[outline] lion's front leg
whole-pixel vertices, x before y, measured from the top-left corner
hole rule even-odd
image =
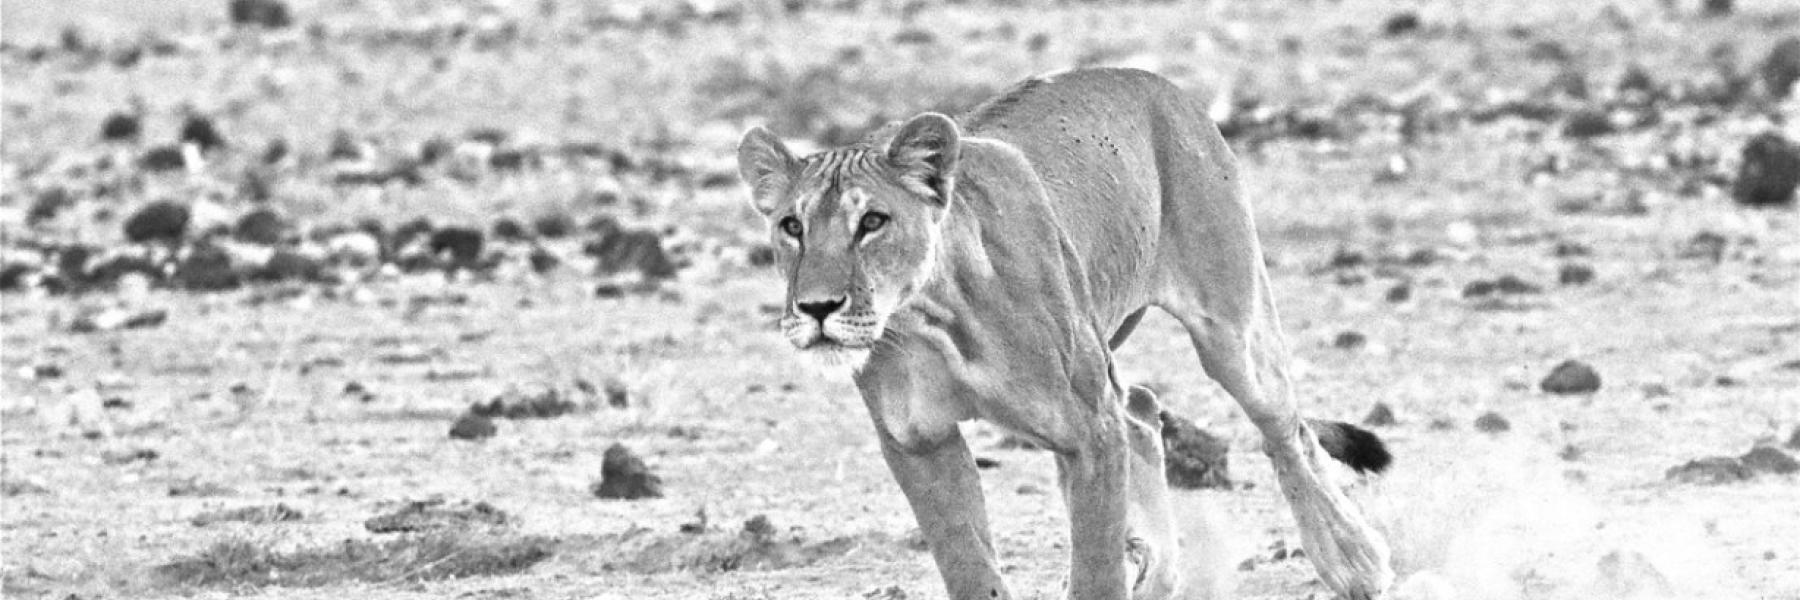
[[[1071,524],[1071,555],[1069,597],[1075,600],[1124,600],[1135,584],[1128,577],[1124,552],[1127,548],[1127,472],[1130,452],[1126,436],[1124,416],[1115,403],[1102,403],[1103,408],[1090,428],[1068,447],[1057,449],[1057,462]]]
[[[984,497],[973,458],[960,432],[952,426],[942,438],[910,444],[901,444],[877,423],[883,456],[912,508],[952,600],[1006,599],[1011,597],[1000,575],[988,525]]]

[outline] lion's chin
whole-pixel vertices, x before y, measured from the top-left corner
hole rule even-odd
[[[862,369],[870,358],[870,348],[847,346],[839,343],[826,341],[813,344],[801,351],[811,358],[814,365],[827,374],[833,376],[850,377]]]

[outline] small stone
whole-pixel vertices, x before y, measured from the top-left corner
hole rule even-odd
[[[1766,90],[1771,97],[1783,98],[1792,93],[1796,81],[1800,81],[1800,36],[1788,36],[1772,47],[1762,64],[1760,70]]]
[[[574,233],[577,228],[577,224],[571,216],[561,212],[554,212],[537,216],[532,222],[533,228],[539,236],[554,239],[564,238]]]
[[[1676,467],[1671,468],[1664,474],[1668,480],[1679,483],[1715,485],[1746,480],[1752,476],[1752,472],[1737,458],[1720,456],[1697,459]]]
[[[1419,14],[1414,11],[1407,10],[1390,15],[1383,23],[1382,32],[1389,37],[1395,37],[1415,32],[1423,28],[1423,23]]]
[[[1229,444],[1223,439],[1206,432],[1190,421],[1166,410],[1160,413],[1165,454],[1166,475],[1169,485],[1180,489],[1229,488]]]
[[[249,243],[272,245],[279,243],[287,236],[294,226],[275,210],[265,207],[250,211],[238,219],[232,232],[235,239]]]
[[[1566,461],[1577,461],[1582,459],[1585,455],[1585,451],[1581,448],[1573,444],[1566,444],[1559,450],[1558,455],[1559,458]]]
[[[171,243],[180,241],[184,237],[190,220],[191,214],[187,206],[170,201],[153,201],[141,207],[128,218],[124,224],[124,233],[127,240],[133,243],[158,242]]]
[[[1740,462],[1748,469],[1753,472],[1776,474],[1789,474],[1800,470],[1800,461],[1779,449],[1769,446],[1758,446],[1739,458]]]
[[[1397,424],[1397,419],[1395,413],[1391,407],[1383,402],[1377,402],[1371,409],[1361,422],[1365,425],[1376,427],[1383,427],[1392,426]]]
[[[1401,282],[1395,284],[1387,290],[1384,297],[1387,302],[1392,303],[1404,303],[1411,299],[1412,295],[1412,285],[1408,282]]]
[[[1581,263],[1570,263],[1560,266],[1558,274],[1558,283],[1565,286],[1584,285],[1591,282],[1595,276],[1595,270],[1591,266]]]
[[[493,234],[495,238],[508,241],[521,241],[528,238],[524,226],[514,218],[502,216],[496,219],[491,228]]]
[[[974,457],[974,464],[980,469],[991,469],[1001,467],[1001,462],[996,459],[982,456]]]
[[[1542,380],[1539,386],[1542,391],[1554,394],[1564,395],[1593,393],[1601,387],[1601,378],[1594,368],[1582,362],[1574,360],[1566,360],[1552,369],[1551,373]]]
[[[743,535],[753,540],[762,541],[768,541],[778,532],[767,515],[759,514],[745,521],[742,530]]]
[[[451,439],[474,440],[492,438],[497,432],[497,427],[491,418],[470,412],[463,415],[455,422],[449,432]]]
[[[1734,11],[1734,0],[1703,0],[1701,12],[1703,16],[1715,18],[1728,16]]]
[[[481,231],[465,227],[446,227],[431,232],[428,241],[429,252],[435,257],[447,258],[453,266],[461,268],[470,268],[478,262],[482,253],[485,238]]]
[[[628,408],[632,403],[630,392],[623,382],[615,380],[610,380],[605,383],[604,392],[607,404],[610,408],[621,409]]]
[[[1481,415],[1475,420],[1474,425],[1477,430],[1486,433],[1502,433],[1510,430],[1510,422],[1503,416],[1495,412],[1490,411]]]
[[[1775,132],[1767,132],[1750,139],[1742,148],[1740,166],[1732,187],[1732,196],[1738,203],[1749,206],[1765,206],[1790,205],[1794,203],[1796,190],[1800,185],[1800,149]]]
[[[269,29],[278,29],[290,27],[293,22],[293,16],[286,2],[282,0],[230,0],[228,7],[229,21],[235,26],[251,26]]]
[[[601,480],[591,487],[592,494],[600,498],[628,500],[663,497],[661,478],[650,471],[644,461],[621,444],[615,443],[606,450],[603,459]]]
[[[1788,449],[1800,450],[1800,425],[1794,426],[1794,428],[1785,444]]]
[[[1581,139],[1587,139],[1616,133],[1617,129],[1608,114],[1602,110],[1589,108],[1577,110],[1567,118],[1562,127],[1562,134],[1566,137]]]
[[[1345,331],[1338,334],[1333,341],[1333,346],[1338,349],[1347,350],[1354,350],[1362,348],[1367,345],[1367,339],[1365,335],[1356,331]]]

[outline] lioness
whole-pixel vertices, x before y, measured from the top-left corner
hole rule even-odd
[[[792,344],[825,364],[849,368],[874,422],[885,460],[909,501],[952,599],[1008,598],[992,546],[978,474],[957,422],[981,417],[1054,452],[1071,523],[1070,598],[1168,598],[1183,588],[1163,464],[1158,402],[1146,389],[1121,385],[1112,357],[1151,305],[1168,312],[1186,328],[1206,373],[1239,402],[1256,426],[1302,531],[1303,543],[1324,581],[1345,598],[1379,598],[1392,582],[1387,546],[1327,475],[1324,448],[1359,470],[1384,468],[1389,456],[1373,435],[1341,423],[1307,422],[1296,413],[1284,344],[1250,209],[1241,196],[1235,160],[1214,124],[1168,81],[1143,71],[1094,68],[1026,80],[957,121],[937,113],[924,113],[859,145],[798,157],[760,126],[745,133],[737,154],[756,209],[767,218],[788,288],[781,330]]]

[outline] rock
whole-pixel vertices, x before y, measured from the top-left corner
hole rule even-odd
[[[553,418],[575,412],[580,408],[577,403],[566,398],[556,388],[544,387],[533,393],[524,393],[516,389],[511,389],[485,403],[477,402],[470,406],[469,414],[492,418],[523,419],[542,419]]]
[[[142,206],[127,219],[123,226],[126,239],[133,243],[157,242],[172,243],[178,242],[185,236],[191,215],[188,206],[165,200],[158,200]]]
[[[1401,281],[1388,288],[1388,294],[1381,295],[1390,303],[1398,304],[1413,298],[1413,284],[1408,281]]]
[[[532,225],[537,234],[545,238],[558,239],[571,235],[577,229],[577,225],[573,218],[565,213],[559,211],[541,215],[533,219]]]
[[[1497,295],[1516,295],[1541,293],[1542,288],[1519,277],[1509,274],[1505,274],[1493,280],[1478,280],[1472,281],[1464,287],[1461,295],[1465,298],[1479,298]]]
[[[242,282],[241,274],[233,268],[233,260],[230,253],[217,245],[202,243],[187,249],[186,256],[178,260],[173,277],[175,285],[183,289],[198,291],[216,291],[237,288]]]
[[[1356,331],[1345,331],[1338,334],[1333,341],[1333,347],[1344,350],[1354,350],[1362,348],[1367,345],[1367,339],[1365,335]]]
[[[1407,10],[1390,15],[1383,23],[1382,32],[1389,37],[1395,37],[1416,32],[1422,28],[1423,23],[1419,14],[1415,11]]]
[[[1346,269],[1364,266],[1369,262],[1367,255],[1361,251],[1346,247],[1338,247],[1326,263],[1326,269]]]
[[[209,152],[227,146],[225,139],[211,118],[205,115],[190,109],[181,126],[179,140],[185,144],[193,144],[203,152]]]
[[[1584,285],[1591,282],[1595,276],[1594,268],[1584,263],[1565,263],[1558,269],[1558,283],[1565,286]]]
[[[1751,138],[1742,149],[1740,166],[1732,187],[1732,197],[1740,204],[1752,206],[1790,205],[1794,203],[1796,188],[1800,186],[1800,149],[1775,132],[1767,132]]]
[[[1703,0],[1701,8],[1701,15],[1714,18],[1729,16],[1734,11],[1734,0]]]
[[[137,462],[150,462],[158,459],[160,455],[156,450],[145,448],[137,448],[128,450],[110,450],[102,452],[102,462],[109,465],[124,465]]]
[[[230,0],[228,6],[228,16],[231,24],[237,26],[251,26],[269,29],[280,29],[290,27],[293,22],[292,14],[285,0]]]
[[[1574,360],[1566,360],[1559,364],[1541,381],[1539,386],[1542,391],[1554,394],[1564,395],[1593,393],[1601,387],[1601,378],[1594,368],[1582,362]]]
[[[1767,93],[1773,98],[1784,98],[1792,93],[1795,82],[1800,80],[1800,36],[1788,36],[1773,46],[1760,67],[1761,76]]]
[[[505,526],[513,522],[511,516],[486,502],[460,502],[455,505],[448,505],[442,498],[420,501],[408,502],[395,511],[373,517],[364,522],[365,529],[375,534],[441,531],[464,531],[472,527],[496,527]]]
[[[982,456],[974,457],[974,462],[978,469],[991,469],[1001,467],[1001,462],[996,459]]]
[[[495,238],[508,241],[521,241],[529,238],[523,226],[515,219],[503,216],[496,219],[492,225],[491,230]]]
[[[281,162],[289,156],[291,152],[290,146],[286,139],[281,137],[275,137],[267,141],[261,155],[260,160],[263,165],[274,165]]]
[[[1362,421],[1363,425],[1378,427],[1383,427],[1392,426],[1397,424],[1397,419],[1395,413],[1391,407],[1385,403],[1377,401]]]
[[[1594,584],[1599,598],[1668,598],[1672,596],[1673,587],[1667,577],[1641,552],[1630,550],[1614,550],[1601,557],[1596,565],[1597,577]]]
[[[187,158],[179,145],[159,145],[145,150],[138,158],[138,166],[145,171],[154,172],[163,172],[184,169],[187,165]]]
[[[1182,489],[1230,488],[1228,457],[1229,451],[1228,442],[1203,430],[1188,420],[1167,411],[1161,411],[1160,416],[1165,454],[1166,475],[1170,486]]]
[[[563,260],[555,254],[540,246],[534,246],[527,257],[530,268],[533,272],[541,275],[552,271],[561,266]]]
[[[1561,129],[1562,135],[1566,137],[1580,139],[1587,139],[1616,133],[1617,129],[1608,113],[1599,109],[1588,108],[1578,110],[1570,114],[1564,122]]]
[[[1510,422],[1503,416],[1496,412],[1489,411],[1479,416],[1474,422],[1474,427],[1479,431],[1487,433],[1502,433],[1510,430]]]
[[[1722,262],[1725,257],[1730,241],[1724,235],[1710,231],[1700,231],[1688,240],[1678,252],[1678,255],[1684,258],[1703,258],[1715,263]]]
[[[101,140],[109,142],[118,142],[135,143],[140,139],[142,132],[142,114],[136,111],[126,112],[111,112],[101,123]]]
[[[428,242],[429,251],[433,256],[442,257],[447,253],[453,266],[461,268],[473,267],[480,260],[484,242],[483,235],[479,230],[463,227],[446,227],[431,232]]]
[[[604,386],[604,393],[607,404],[610,408],[621,409],[627,408],[632,404],[629,390],[623,383],[617,380],[608,380]]]
[[[1758,446],[1739,458],[1742,465],[1752,472],[1775,474],[1788,474],[1800,471],[1800,462],[1781,450],[1771,446]]]
[[[1742,481],[1751,478],[1752,472],[1742,464],[1738,458],[1721,456],[1697,459],[1676,467],[1671,468],[1664,474],[1667,480],[1678,483],[1714,485]]]
[[[1800,425],[1794,426],[1794,428],[1785,444],[1788,449],[1800,450]]]
[[[319,281],[324,279],[324,265],[310,256],[287,248],[275,250],[266,263],[251,274],[252,278],[261,281]]]
[[[497,427],[490,418],[470,412],[463,415],[455,422],[449,431],[449,435],[452,439],[469,440],[479,440],[493,437],[497,432]]]
[[[252,210],[238,219],[233,229],[233,238],[243,242],[267,245],[274,245],[283,241],[293,229],[293,225],[272,208],[263,207]]]
[[[645,498],[658,498],[663,496],[661,477],[650,472],[644,461],[621,444],[615,443],[606,450],[603,459],[601,480],[590,488],[594,495],[601,498],[631,500]]]
[[[635,229],[620,229],[610,232],[603,232],[599,239],[586,243],[582,252],[596,259],[599,274],[615,274],[630,271],[641,273],[646,279],[663,279],[673,277],[679,268],[663,247],[659,236],[655,231]]]

